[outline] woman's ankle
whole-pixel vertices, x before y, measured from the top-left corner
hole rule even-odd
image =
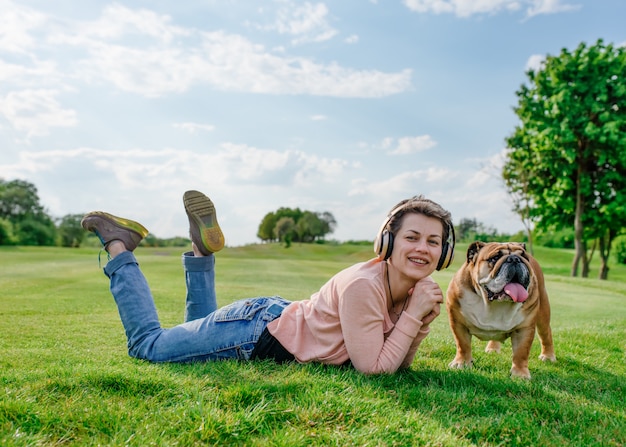
[[[110,242],[106,245],[106,250],[109,254],[111,258],[115,258],[118,255],[124,252],[129,251],[126,248],[124,243],[120,240],[114,240]]]

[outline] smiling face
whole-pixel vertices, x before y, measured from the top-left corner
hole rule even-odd
[[[393,249],[391,256],[388,261],[400,274],[407,281],[414,283],[432,274],[435,270],[442,253],[443,239],[443,225],[439,219],[421,214],[411,212],[403,216],[401,225],[394,236]]]

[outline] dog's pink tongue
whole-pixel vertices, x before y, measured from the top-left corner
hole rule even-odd
[[[509,283],[504,287],[504,291],[512,298],[514,302],[524,302],[528,297],[528,293],[526,289],[520,284],[516,283]]]

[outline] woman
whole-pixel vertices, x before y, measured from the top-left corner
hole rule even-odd
[[[376,238],[374,259],[354,265],[336,274],[316,293],[306,300],[290,302],[278,296],[244,299],[218,309],[214,284],[215,253],[224,247],[224,238],[217,221],[214,205],[210,199],[198,191],[187,191],[182,199],[189,219],[193,251],[182,255],[187,289],[185,323],[168,329],[161,328],[150,289],[132,252],[149,232],[139,223],[102,212],[87,213],[81,225],[99,237],[110,257],[103,271],[110,279],[110,288],[117,305],[127,337],[130,356],[156,362],[189,362],[235,358],[244,360],[269,358],[279,361],[317,362],[336,365],[351,363],[356,369],[366,374],[391,373],[410,366],[420,343],[430,332],[429,324],[439,315],[443,296],[441,289],[430,277],[434,270],[448,267],[454,255],[454,234],[450,213],[432,201],[419,196],[400,202],[389,214]]]

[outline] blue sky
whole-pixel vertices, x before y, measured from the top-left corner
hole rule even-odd
[[[607,43],[626,45],[626,3],[622,0],[403,0],[303,2],[299,1],[162,1],[0,0],[0,179],[24,179],[37,186],[42,203],[54,217],[100,209],[140,221],[159,237],[186,236],[188,224],[180,200],[185,189],[200,189],[214,200],[229,246],[254,242],[262,216],[283,206],[333,213],[337,221],[336,240],[373,239],[388,210],[400,200],[421,193],[450,209],[455,221],[472,217],[503,232],[514,233],[522,228],[498,176],[506,139],[518,121],[511,108],[517,103],[515,92],[526,79],[525,71],[550,54],[602,39]]]

